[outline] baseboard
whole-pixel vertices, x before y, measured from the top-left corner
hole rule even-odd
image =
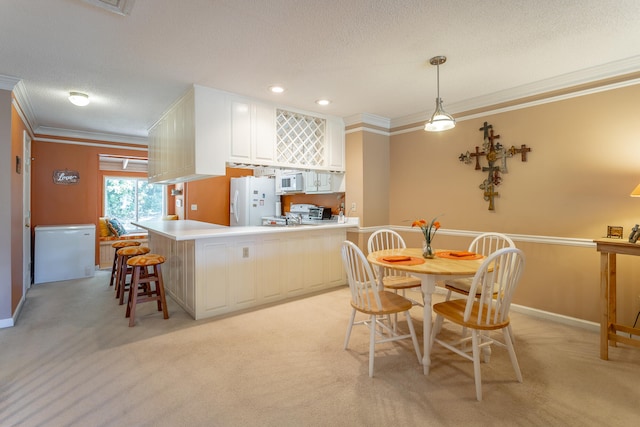
[[[600,332],[600,324],[598,323],[563,315],[523,306],[515,304],[511,304],[511,310],[534,317],[545,319],[570,326],[585,329],[594,332]]]
[[[23,295],[12,317],[4,319],[0,319],[0,329],[5,328],[11,327],[15,326],[16,323],[20,313],[26,300],[24,295]]]
[[[600,332],[600,324],[598,323],[584,320],[533,308],[516,304],[511,304],[511,310],[515,312],[525,314],[534,317],[548,320],[574,327],[580,328],[595,332]],[[440,294],[446,294],[447,290],[441,287],[436,287],[435,293]]]

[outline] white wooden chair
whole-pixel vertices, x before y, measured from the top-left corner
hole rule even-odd
[[[493,345],[502,347],[507,349],[518,381],[522,383],[522,377],[516,356],[513,342],[511,337],[509,313],[512,297],[522,274],[525,263],[524,253],[520,249],[514,248],[504,248],[493,253],[485,260],[473,279],[467,297],[463,299],[455,299],[435,304],[432,310],[437,314],[431,339],[433,352],[433,344],[437,343],[454,352],[468,359],[473,361],[477,400],[481,402],[482,398],[480,350]],[[454,342],[448,342],[437,337],[438,332],[441,328],[443,319],[465,327],[471,330],[471,336],[460,339]],[[503,336],[503,342],[489,336],[488,331],[502,330]],[[472,344],[472,355],[460,347],[470,340]]]
[[[488,232],[479,235],[473,239],[469,246],[468,251],[487,256],[498,250],[509,247],[514,248],[516,247],[512,239],[502,233],[492,232]],[[459,278],[446,279],[443,286],[448,290],[444,301],[449,301],[453,293],[460,294],[466,297],[469,293],[470,287],[474,277],[465,277]],[[490,351],[488,348],[484,356],[487,363],[490,356]],[[466,336],[466,328],[462,327],[462,337]],[[511,334],[512,340],[514,340],[513,334]]]
[[[384,268],[383,273],[382,282],[384,287],[392,290],[396,293],[402,290],[402,296],[407,297],[405,293],[406,289],[422,287],[420,279],[405,272],[388,268]],[[368,251],[369,253],[381,250],[392,249],[406,248],[406,244],[400,235],[395,231],[387,229],[380,229],[371,234],[368,240]],[[422,306],[422,304],[412,300],[413,303]]]
[[[469,246],[468,251],[487,256],[498,250],[508,247],[515,248],[515,243],[507,236],[503,234],[494,232],[488,232],[480,235],[473,239]],[[468,296],[473,277],[466,277],[464,278],[448,279],[444,281],[444,285],[447,290],[445,301],[450,301],[452,293],[456,293]]]
[[[379,289],[371,267],[359,247],[349,241],[344,241],[341,250],[344,267],[346,271],[351,292],[351,301],[352,311],[346,333],[344,349],[347,349],[353,325],[366,325],[370,331],[369,354],[369,377],[373,376],[374,366],[375,344],[411,338],[419,363],[421,363],[421,356],[417,338],[409,311],[413,305],[411,301],[395,293]],[[410,334],[399,334],[391,329],[383,322],[378,319],[379,316],[385,317],[397,313],[405,313]],[[357,311],[368,315],[368,319],[355,322],[355,318]],[[385,331],[387,335],[380,334],[377,329],[378,327]]]

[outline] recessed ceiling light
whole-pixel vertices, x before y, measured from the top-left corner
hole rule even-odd
[[[270,86],[269,89],[272,93],[282,93],[285,91],[284,87],[283,87],[279,85],[272,85],[274,86]]]
[[[330,100],[326,99],[320,99],[316,101],[317,104],[322,106],[326,106],[330,104],[331,102]]]
[[[87,94],[79,92],[70,92],[69,94],[69,98],[68,98],[70,102],[77,106],[85,106],[89,104],[90,102],[89,96]]]

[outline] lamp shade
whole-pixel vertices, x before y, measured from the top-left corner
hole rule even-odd
[[[430,119],[426,122],[424,130],[434,132],[442,131],[454,128],[456,123],[454,118],[445,111],[442,106],[442,99],[437,97],[436,102],[436,109]]]
[[[630,196],[633,197],[640,197],[640,184],[638,184],[631,193]]]

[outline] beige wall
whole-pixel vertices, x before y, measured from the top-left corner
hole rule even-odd
[[[625,237],[635,223],[640,223],[640,199],[630,198],[629,193],[640,181],[640,122],[638,115],[640,84],[560,101],[458,122],[455,129],[441,133],[430,133],[419,130],[392,136],[390,145],[389,224],[409,227],[411,220],[439,215],[443,229],[474,231],[494,231],[531,236],[592,239],[606,236],[607,225],[624,226]],[[559,244],[521,242],[516,242],[527,254],[526,274],[516,294],[515,303],[595,322],[599,322],[599,257],[594,247],[575,247]],[[521,162],[519,154],[508,160],[508,172],[498,190],[500,195],[495,201],[495,211],[490,211],[478,186],[486,175],[457,160],[460,154],[482,145],[482,133],[479,129],[485,120],[491,124],[505,146],[525,144],[533,149],[526,162]],[[619,317],[630,324],[640,308],[640,258],[621,256],[619,260]],[[436,238],[436,247],[464,248],[472,238],[443,235]],[[407,232],[407,238],[414,244],[419,244],[419,235]]]

